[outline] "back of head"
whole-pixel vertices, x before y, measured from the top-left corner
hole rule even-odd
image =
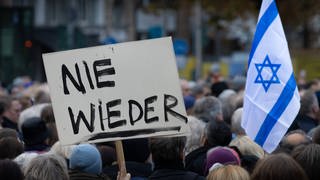
[[[205,122],[207,122],[213,120],[222,120],[222,105],[219,99],[215,97],[209,96],[198,99],[195,103],[194,108],[194,116],[195,116]]]
[[[31,117],[33,118],[29,118],[24,121],[21,127],[22,132],[24,141],[27,146],[35,145],[44,143],[48,136],[48,131],[44,121],[38,117]]]
[[[320,173],[319,169],[320,165],[320,145],[316,144],[308,144],[310,145],[299,146],[294,149],[292,153],[292,157],[298,162],[305,171],[308,176],[310,180],[316,180],[320,179]]]
[[[223,81],[219,82],[217,82],[212,84],[211,86],[211,90],[212,96],[216,96],[217,97],[225,90],[229,88],[227,83]]]
[[[319,106],[317,98],[315,92],[311,90],[306,90],[308,91],[305,91],[301,98],[300,103],[301,101],[301,105],[300,109],[299,114],[305,115],[314,112],[312,111],[317,111],[319,110]]]
[[[123,144],[124,156],[126,161],[131,161],[143,163],[147,160],[150,154],[149,146],[147,138],[142,138],[138,139],[135,139],[123,140]]]
[[[100,154],[96,147],[92,145],[88,144],[80,144],[73,148],[71,155],[70,154],[69,168],[91,174],[100,174],[102,171],[102,163]]]
[[[241,167],[236,165],[225,165],[227,166],[222,166],[212,170],[213,171],[210,171],[207,177],[207,180],[250,180],[250,177],[247,171]]]
[[[279,145],[279,149],[290,154],[293,149],[298,146],[302,144],[308,144],[311,142],[306,133],[303,131],[299,129],[297,130],[295,130],[291,131],[284,136]]]
[[[203,121],[200,120],[195,117],[189,116],[188,118],[188,122],[187,124],[189,125],[191,132],[187,137],[185,152],[187,154],[201,146],[200,141],[201,143],[201,136],[204,134],[206,125]]]
[[[205,136],[207,140],[207,144],[206,145],[210,147],[221,146],[227,146],[230,142],[232,138],[232,135],[231,130],[228,124],[223,121],[216,121],[212,120],[207,124]]]
[[[14,162],[8,159],[4,159],[6,160],[0,160],[0,179],[7,180],[22,180],[24,179],[23,174],[19,166]]]
[[[243,108],[238,108],[233,114],[231,118],[231,131],[237,135],[244,135],[246,134],[244,129],[243,129],[241,125],[242,117]]]
[[[68,171],[67,167],[66,162],[63,158],[57,155],[53,154],[43,154],[38,156],[31,160],[31,161],[28,165],[25,170],[25,180],[69,180]]]
[[[288,155],[280,153],[268,156],[263,159],[259,160],[251,176],[251,180],[277,180],[281,179],[300,180],[306,180],[308,179],[304,171],[298,163],[292,158]]]
[[[17,138],[11,137],[8,137],[0,139],[0,159],[4,159],[8,158],[9,159],[13,159],[15,158],[22,153],[23,153],[23,147],[22,143],[19,142]]]
[[[153,161],[154,162],[156,166],[160,164],[164,165],[182,162],[183,158],[182,154],[185,147],[186,139],[185,137],[160,137],[158,138],[154,138],[150,139],[149,143]]]
[[[253,141],[247,136],[239,136],[237,137],[231,141],[229,145],[231,146],[235,146],[238,148],[242,155],[251,155],[255,156],[259,158],[263,158],[265,153],[264,152],[264,151],[258,144]]]
[[[210,149],[207,153],[207,157],[206,159],[204,173],[207,174],[216,164],[229,165],[239,165],[241,164],[239,155],[238,154],[236,151],[230,148],[226,147],[217,147]]]
[[[10,108],[11,104],[11,102],[14,100],[9,96],[0,96],[0,116],[7,110]]]
[[[36,92],[34,99],[35,103],[35,104],[48,103],[52,102],[51,101],[49,93],[44,90],[40,89]]]
[[[4,129],[0,129],[0,139],[8,137],[18,138],[17,130],[16,132],[15,130],[8,128],[2,128]]]
[[[314,129],[313,133],[312,138],[313,143],[320,144],[320,126],[318,126]]]

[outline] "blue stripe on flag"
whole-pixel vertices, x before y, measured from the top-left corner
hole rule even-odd
[[[267,9],[263,15],[260,19],[260,21],[258,22],[254,38],[252,45],[251,51],[249,56],[248,67],[249,67],[253,56],[256,50],[256,49],[262,38],[265,33],[270,25],[274,20],[278,14],[278,12],[275,1],[273,1]]]
[[[274,126],[277,122],[279,118],[285,110],[292,98],[294,94],[296,86],[295,77],[294,79],[294,74],[292,73],[289,80],[288,81],[281,94],[277,101],[268,114],[255,138],[255,142],[262,146],[265,142],[270,132]]]

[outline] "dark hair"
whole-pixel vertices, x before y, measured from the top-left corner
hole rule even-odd
[[[138,139],[133,139],[123,140],[123,147],[125,159],[127,161],[132,161],[144,163],[148,158],[150,154],[150,152],[148,144],[148,139],[146,138],[142,138]]]
[[[17,138],[9,137],[4,138],[0,139],[0,159],[13,159],[22,153],[23,153],[23,145],[19,142]]]
[[[319,169],[320,165],[320,145],[318,144],[308,144],[310,145],[300,146],[299,146],[293,150],[292,155],[292,156],[301,166],[304,169],[310,180],[319,180],[320,178],[320,173]]]
[[[312,139],[313,143],[320,144],[320,126],[317,126],[314,130],[312,137]]]
[[[2,128],[4,129],[0,129],[0,139],[8,137],[18,138],[18,134],[17,131],[13,130],[15,129],[7,128]]]
[[[12,97],[8,96],[0,96],[0,115],[2,115],[6,110],[10,108],[11,104],[12,100],[13,101]]]
[[[55,121],[55,117],[54,117],[52,105],[47,105],[42,109],[40,117],[45,123],[48,130],[48,145],[51,146],[59,140],[58,134]]]
[[[231,130],[229,126],[226,122],[222,121],[218,121],[212,120],[208,122],[206,130],[207,146],[211,147],[220,146],[226,146],[231,142],[232,138],[232,134]]]
[[[182,162],[182,159],[181,154],[183,151],[185,147],[186,141],[186,137],[161,137],[157,138],[151,138],[149,142],[150,150],[152,154],[152,157],[153,161],[156,165],[159,164],[166,164],[174,162]]]
[[[6,160],[0,160],[0,179],[20,180],[22,180],[24,179],[23,174],[19,166],[14,162],[8,159],[4,159]]]
[[[259,160],[254,170],[253,171],[251,178],[253,180],[277,180],[281,179],[286,180],[306,180],[308,179],[305,173],[302,168],[293,158],[288,155],[283,153],[279,153],[279,154],[270,155],[263,159]]]

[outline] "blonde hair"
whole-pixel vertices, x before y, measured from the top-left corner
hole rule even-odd
[[[250,177],[247,171],[241,167],[236,165],[226,165],[210,171],[206,179],[209,180],[250,180]]]
[[[242,155],[253,155],[259,158],[260,159],[264,157],[265,155],[264,151],[258,144],[253,141],[247,136],[238,136],[230,142],[229,146],[235,146],[238,148]]]

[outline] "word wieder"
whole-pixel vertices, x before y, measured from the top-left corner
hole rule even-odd
[[[158,96],[155,95],[144,99],[144,103],[142,104],[132,99],[127,102],[129,109],[128,115],[128,119],[114,119],[121,117],[121,112],[113,109],[117,106],[123,105],[121,99],[117,99],[109,101],[103,104],[100,99],[97,105],[90,102],[90,115],[86,116],[83,110],[79,110],[77,115],[75,119],[75,114],[72,108],[68,105],[68,111],[70,118],[74,134],[78,134],[81,120],[82,120],[85,126],[89,132],[93,132],[95,129],[94,123],[96,119],[96,106],[98,107],[98,111],[101,131],[104,131],[105,129],[104,121],[108,121],[107,122],[108,129],[112,129],[123,126],[126,126],[128,121],[132,127],[135,123],[143,119],[146,124],[160,121],[158,116],[150,117],[152,112],[154,112],[154,108],[151,104],[158,100]],[[111,59],[100,59],[102,60],[97,60],[92,63],[92,68],[94,73],[96,85],[97,88],[102,88],[107,87],[111,88],[115,87],[115,81],[101,81],[100,77],[108,75],[115,75],[116,73],[114,67],[105,67],[107,66],[111,66]],[[80,71],[79,66],[76,62],[74,66],[76,74],[76,78],[74,77],[65,64],[62,64],[61,69],[63,85],[63,91],[66,96],[70,94],[67,84],[67,79],[69,79],[75,88],[80,92],[84,94],[86,93],[86,89],[83,83]],[[178,99],[172,95],[164,94],[163,99],[164,120],[165,122],[169,121],[168,115],[169,114],[182,121],[187,123],[187,118],[179,113],[172,109],[178,104]],[[89,67],[86,61],[83,61],[84,70],[91,89],[95,89]],[[137,117],[133,117],[133,108],[139,109],[139,113]],[[104,105],[107,112],[102,111]]]
[[[71,107],[68,107],[68,110],[74,134],[78,134],[79,132],[80,122],[82,121],[89,132],[93,132],[95,130],[96,110],[97,108],[99,116],[98,119],[100,122],[100,127],[102,131],[106,130],[105,121],[107,121],[107,126],[109,130],[123,126],[127,126],[128,122],[132,127],[139,121],[143,120],[147,124],[158,122],[160,121],[158,116],[152,116],[152,112],[154,112],[154,108],[152,105],[158,98],[158,96],[152,96],[145,99],[143,104],[141,104],[135,100],[131,99],[126,104],[122,104],[122,100],[118,99],[112,100],[105,103],[99,101],[98,105],[90,103],[90,115],[85,115],[84,110],[79,110],[77,115],[75,115]],[[182,121],[187,123],[187,118],[179,113],[172,109],[178,104],[177,98],[171,95],[164,94],[163,108],[164,116],[164,121],[168,123],[169,119],[168,116],[169,114]],[[128,119],[120,119],[122,111],[117,110],[117,106],[121,106],[122,105],[127,105],[129,110],[128,111]],[[133,109],[138,109],[138,115],[134,116]],[[103,110],[103,106],[105,106],[106,111]]]

